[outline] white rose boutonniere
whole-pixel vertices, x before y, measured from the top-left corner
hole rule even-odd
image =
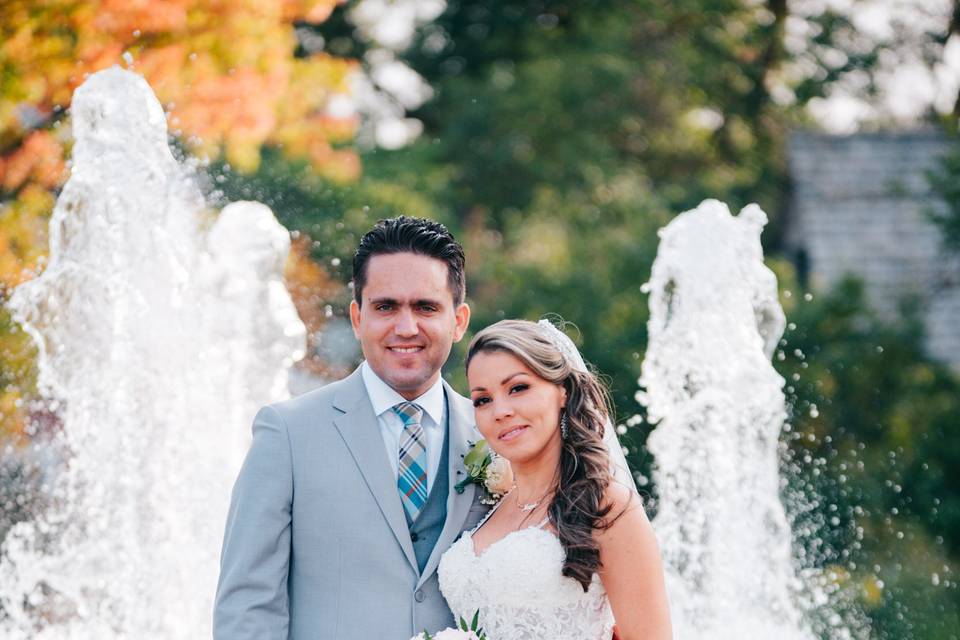
[[[467,476],[456,485],[455,490],[461,494],[470,483],[478,484],[487,491],[488,497],[481,500],[484,504],[494,504],[513,487],[513,474],[509,461],[493,453],[485,439],[471,445],[470,451],[464,456],[464,464]]]
[[[509,492],[513,485],[514,479],[511,465],[507,459],[495,454],[486,469],[486,476],[484,481],[484,485],[488,492],[497,496],[502,496]]]

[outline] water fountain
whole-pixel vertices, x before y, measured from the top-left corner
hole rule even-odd
[[[712,640],[743,639],[812,640],[816,637],[844,638],[865,637],[866,629],[856,618],[821,611],[831,602],[828,584],[811,571],[801,577],[791,549],[792,533],[781,500],[779,435],[787,416],[782,381],[770,361],[787,323],[778,300],[776,276],[764,265],[759,235],[768,218],[757,205],[748,206],[735,218],[721,202],[710,200],[680,215],[660,231],[660,246],[646,290],[650,295],[649,343],[642,369],[640,399],[656,426],[647,443],[656,460],[654,478],[660,497],[654,525],[662,547],[676,638]]]
[[[147,83],[134,73],[114,68],[94,74],[76,91],[71,108],[75,144],[71,175],[59,198],[50,225],[50,261],[43,275],[17,289],[10,306],[40,348],[40,385],[53,400],[64,426],[59,446],[69,454],[61,466],[47,470],[55,507],[35,520],[17,525],[6,537],[0,562],[0,636],[7,638],[208,638],[220,543],[231,485],[247,445],[250,421],[257,406],[286,396],[286,369],[304,350],[304,331],[281,279],[290,237],[267,208],[256,203],[232,203],[213,221],[188,168],[178,163],[169,149],[165,114]]]

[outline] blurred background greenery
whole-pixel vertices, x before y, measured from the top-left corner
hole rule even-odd
[[[784,493],[794,519],[801,565],[835,568],[871,620],[875,638],[941,640],[960,638],[960,431],[960,377],[924,352],[924,324],[908,310],[893,319],[873,312],[856,278],[825,291],[808,291],[784,250],[783,232],[791,193],[787,149],[790,132],[831,126],[823,115],[840,91],[876,108],[846,131],[928,126],[954,137],[960,106],[955,95],[917,107],[907,123],[876,105],[910,86],[886,89],[882,81],[904,56],[936,68],[960,27],[960,2],[915,2],[916,20],[897,23],[889,35],[866,32],[855,16],[885,3],[767,0],[449,0],[445,3],[334,2],[238,3],[230,9],[194,1],[156,3],[184,20],[103,4],[90,15],[15,2],[2,18],[0,253],[4,295],[43,266],[46,220],[64,176],[69,92],[87,72],[116,62],[127,51],[170,109],[180,150],[210,158],[199,174],[213,206],[244,198],[266,202],[296,238],[289,285],[311,332],[311,356],[300,366],[318,376],[340,376],[356,363],[356,349],[342,346],[352,252],[358,237],[378,219],[400,214],[432,217],[447,224],[466,247],[474,331],[501,318],[557,314],[576,324],[578,342],[588,360],[607,376],[642,488],[655,499],[644,442],[651,429],[635,396],[646,341],[647,299],[641,291],[657,249],[657,229],[709,196],[736,209],[757,201],[771,218],[762,238],[769,265],[777,272],[790,325],[775,363],[786,381],[792,419],[783,435]],[[0,408],[8,457],[57,423],[35,404],[33,352],[9,316],[0,313]],[[943,230],[945,257],[960,250],[960,145],[928,179],[943,205],[931,215]],[[1,531],[28,512],[27,471],[9,461],[0,487]],[[372,108],[343,109],[343,99],[368,92],[408,127],[399,143],[376,129]],[[406,98],[377,71],[397,62],[416,74],[421,98]],[[406,38],[378,32],[368,17],[379,12],[382,25],[409,22]],[[463,342],[455,348],[445,374],[461,388]],[[394,5],[420,5],[420,15],[388,13]],[[211,82],[225,97],[189,89],[203,80]],[[366,86],[350,85],[350,73],[367,74]],[[246,84],[230,84],[246,69]]]

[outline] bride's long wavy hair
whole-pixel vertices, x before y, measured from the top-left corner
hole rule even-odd
[[[549,507],[548,515],[565,552],[563,575],[576,579],[586,592],[595,573],[600,567],[599,546],[593,536],[595,530],[607,528],[611,523],[607,519],[611,507],[604,504],[605,491],[612,480],[609,455],[602,434],[613,409],[609,394],[604,386],[592,373],[575,369],[542,327],[535,323],[521,320],[502,320],[480,331],[469,344],[465,368],[478,353],[497,351],[508,353],[519,359],[537,376],[566,390],[566,403],[563,409],[567,417],[568,429],[567,437],[562,440],[562,449],[555,494]]]

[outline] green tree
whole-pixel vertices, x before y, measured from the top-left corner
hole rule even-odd
[[[960,465],[960,441],[953,432],[960,412],[960,381],[953,372],[925,356],[923,326],[919,319],[908,315],[896,323],[880,321],[866,306],[862,284],[849,279],[828,293],[790,304],[791,325],[777,360],[792,403],[791,430],[788,436],[794,494],[807,496],[797,529],[812,528],[805,542],[810,565],[839,567],[858,583],[865,608],[873,622],[876,638],[950,638],[960,622],[960,592],[950,584],[960,547],[960,478],[949,471]]]

